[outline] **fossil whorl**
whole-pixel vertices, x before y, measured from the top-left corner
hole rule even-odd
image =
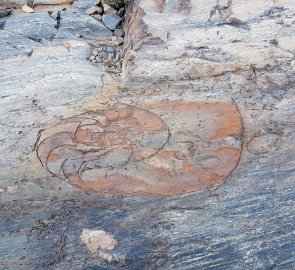
[[[118,106],[110,110],[88,113],[67,119],[60,124],[50,128],[54,133],[40,142],[38,149],[38,156],[43,166],[47,168],[51,173],[60,178],[67,179],[73,184],[79,186],[88,190],[92,190],[85,182],[95,181],[97,186],[103,189],[106,185],[109,170],[116,174],[116,170],[124,168],[129,162],[138,162],[150,157],[159,151],[165,144],[168,140],[169,134],[168,129],[164,122],[154,113],[131,106]],[[118,189],[118,182],[113,189]],[[128,184],[136,186],[132,181]]]
[[[42,134],[38,148],[38,156],[43,166],[54,175],[88,191],[110,194],[142,194],[146,193],[166,195],[179,194],[196,190],[223,182],[237,165],[241,150],[241,120],[237,109],[233,103],[228,101],[223,104],[216,102],[171,102],[138,107],[126,105],[116,105],[105,111],[90,112],[63,120],[62,122],[46,130]]]

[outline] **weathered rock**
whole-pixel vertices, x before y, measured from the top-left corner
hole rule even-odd
[[[103,8],[94,6],[90,8],[85,11],[86,16],[87,15],[89,15],[100,14],[98,15],[102,14],[102,9]]]
[[[124,0],[104,0],[105,3],[110,6],[113,7],[113,8],[118,10],[119,9],[124,5]]]
[[[92,0],[77,0],[73,2],[73,5],[74,7],[78,12],[85,13],[86,10],[92,7],[93,7],[94,3],[94,1]]]
[[[125,10],[123,7],[121,8],[117,11],[117,15],[120,15],[118,16],[123,17]]]
[[[88,191],[111,194],[152,194],[169,195],[185,193],[212,186],[224,181],[236,166],[239,160],[241,151],[241,144],[240,140],[242,129],[240,117],[235,105],[228,100],[214,100],[206,99],[202,101],[176,101],[142,104],[134,106],[120,106],[98,113],[87,114],[68,119],[49,130],[40,137],[40,144],[38,148],[38,155],[43,165],[52,173],[60,178],[69,180],[73,185],[78,186]],[[69,127],[73,130],[70,134]],[[165,115],[162,119],[159,115]],[[98,123],[93,119],[98,119]]]
[[[120,29],[115,29],[114,31],[114,35],[118,37],[123,37],[124,35],[124,31]]]
[[[103,9],[105,14],[110,14],[114,13],[114,14],[118,12],[112,7],[106,4],[103,4]]]
[[[149,78],[159,77],[174,80],[189,78],[194,79],[221,75],[227,72],[249,71],[253,68],[261,69],[289,61],[293,56],[286,50],[272,44],[268,41],[275,39],[278,33],[285,36],[280,30],[285,27],[279,24],[282,15],[286,20],[292,10],[283,10],[278,7],[273,7],[271,2],[259,1],[253,6],[246,5],[241,1],[229,1],[230,8],[225,4],[219,7],[221,13],[217,12],[219,18],[209,20],[211,11],[217,7],[211,2],[204,5],[193,1],[186,1],[186,5],[181,1],[170,1],[165,4],[158,6],[147,0],[142,0],[133,5],[132,14],[136,14],[137,20],[131,20],[127,32],[125,46],[126,50],[130,49],[130,55],[132,59],[137,58],[137,67],[131,63],[130,67],[126,66],[124,73],[140,80],[145,80],[145,76]],[[221,18],[230,9],[233,14],[229,17],[249,23],[239,25]],[[150,51],[152,55],[140,52],[140,47],[152,46],[154,49]],[[273,18],[269,18],[270,24],[265,25],[266,12],[274,12]],[[140,61],[148,64],[149,68],[142,74]],[[257,16],[261,16],[261,20],[256,20]],[[219,35],[212,35],[214,30]],[[251,38],[256,35],[261,38]],[[184,18],[189,14],[189,19]],[[190,45],[192,49],[187,49]]]
[[[118,37],[114,36],[113,38],[112,36],[112,42],[111,40],[112,45],[118,46],[122,44],[123,44],[124,40],[122,37]]]
[[[48,39],[45,34],[41,43],[25,37],[26,32],[20,23],[9,30],[0,30],[0,76],[1,80],[0,109],[0,269],[113,269],[196,269],[200,270],[217,269],[294,269],[294,163],[295,121],[294,82],[295,74],[294,51],[294,0],[278,1],[186,1],[182,0],[164,1],[135,0],[126,2],[124,54],[124,82],[120,76],[120,56],[117,62],[107,60],[109,54],[101,49],[115,44],[117,37],[100,35],[98,30],[84,30],[85,17],[95,20],[78,9],[82,25],[68,22],[66,29],[62,29],[64,17],[77,18],[71,12],[71,7],[61,14],[60,27],[56,28],[56,21],[45,13],[23,14],[19,11],[1,20],[1,29],[16,16],[30,15],[40,37],[36,16],[42,21],[49,19],[53,22],[54,36]],[[87,33],[87,40],[82,37],[75,41],[80,32]],[[88,58],[96,54],[93,64]]]
[[[34,0],[34,5],[59,5],[72,4],[74,0]]]
[[[13,14],[7,18],[5,25],[4,30],[26,37],[38,42],[42,42],[42,40],[51,40],[54,36],[56,32],[56,27],[55,29],[56,22],[48,15],[47,11],[41,11],[30,14],[25,13],[21,14]]]
[[[69,41],[61,45],[41,46],[31,41],[32,50],[28,56],[24,53],[13,60],[13,65],[11,58],[7,58],[1,60],[1,66],[0,73],[1,77],[6,83],[2,85],[2,90],[1,95],[6,97],[1,100],[1,122],[4,126],[1,125],[0,139],[2,142],[0,150],[5,154],[8,150],[10,155],[5,155],[6,159],[1,158],[0,165],[2,169],[7,168],[7,164],[17,164],[24,162],[14,157],[20,156],[31,148],[34,143],[34,138],[40,128],[46,121],[47,117],[53,113],[57,116],[62,114],[63,108],[69,102],[77,102],[88,95],[95,94],[102,85],[100,69],[93,67],[86,59],[89,55],[91,51],[90,45],[83,42]],[[13,117],[17,117],[20,121],[14,121],[14,125],[9,125],[6,121],[4,116],[8,113]],[[12,98],[17,98],[17,103],[10,102]],[[23,53],[22,47],[19,42],[18,46]],[[20,117],[18,112],[20,109],[22,112]],[[15,88],[11,88],[13,83],[15,83]],[[16,140],[18,146],[14,147]],[[36,171],[36,175],[42,173]],[[15,111],[11,111],[13,106]],[[7,136],[10,132],[12,136]],[[23,122],[26,117],[26,123]],[[17,130],[21,131],[19,134]]]
[[[16,57],[27,57],[32,53],[34,49],[42,46],[43,45],[38,42],[36,42],[31,39],[27,38],[23,36],[2,30],[1,32],[0,30],[0,49],[1,53],[0,56],[0,60],[8,59],[6,60],[12,59]]]
[[[97,6],[101,5],[101,0],[95,0],[93,4]]]
[[[102,15],[96,14],[97,15],[93,15],[91,16],[98,20],[101,21],[102,19]]]
[[[104,37],[113,35],[112,34],[112,32],[105,27],[101,22],[90,16],[80,14],[76,13],[66,12],[62,14],[62,22],[61,26],[59,30],[59,34],[66,33],[64,34],[69,33],[74,35],[78,33],[81,37],[88,39],[98,39]]]
[[[4,8],[0,7],[0,18],[5,17],[9,15],[11,13],[12,9],[8,8]]]
[[[27,4],[27,0],[0,0],[0,6],[3,7],[20,7]]]
[[[115,30],[116,28],[122,20],[123,19],[116,14],[105,14],[102,16],[102,20],[107,28],[111,30]]]
[[[33,13],[34,11],[34,9],[33,9],[27,5],[25,5],[21,7],[22,11],[26,13]]]

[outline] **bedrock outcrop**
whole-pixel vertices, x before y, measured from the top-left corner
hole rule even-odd
[[[219,269],[295,269],[294,250],[295,108],[295,5],[293,0],[255,1],[232,0],[208,1],[194,0],[152,1],[145,0],[123,1],[94,1],[86,0],[68,1],[42,0],[34,1],[0,1],[0,79],[0,268],[7,269]],[[101,18],[106,11],[122,18],[115,30],[107,28]],[[24,13],[21,8],[24,4],[33,9],[34,13]]]

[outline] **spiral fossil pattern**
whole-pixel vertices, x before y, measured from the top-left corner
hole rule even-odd
[[[121,104],[104,111],[90,112],[66,119],[45,131],[41,137],[37,153],[42,164],[46,169],[59,178],[67,180],[72,184],[88,191],[106,194],[148,194],[171,195],[194,191],[206,187],[211,186],[224,181],[236,166],[240,157],[241,147],[241,121],[237,108],[230,102],[221,105],[217,103],[191,102],[186,103],[168,102],[137,107]]]

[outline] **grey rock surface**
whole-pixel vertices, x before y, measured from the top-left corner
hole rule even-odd
[[[95,1],[93,0],[76,0],[75,2],[74,0],[73,6],[77,11],[81,13],[85,13],[86,10],[92,7],[95,3]]]
[[[27,4],[27,1],[25,0],[0,0],[0,6],[13,7],[20,7]]]
[[[24,36],[38,42],[42,42],[44,40],[52,40],[56,32],[56,27],[55,29],[56,22],[48,15],[47,11],[39,11],[41,12],[36,12],[32,14],[23,13],[21,14],[13,14],[7,18],[5,25],[4,30],[11,32],[15,34]]]
[[[102,18],[102,20],[107,28],[111,30],[115,30],[116,28],[122,20],[122,18],[116,14],[110,13],[112,14],[104,14]]]
[[[0,269],[19,270],[35,269],[88,270],[100,269],[229,270],[262,269],[295,270],[295,151],[295,95],[294,22],[295,6],[293,0],[264,1],[220,1],[220,7],[213,1],[183,1],[179,0],[160,2],[139,0],[127,1],[124,46],[124,78],[115,79],[98,63],[91,63],[88,59],[96,47],[113,47],[112,33],[95,19],[85,15],[88,3],[76,15],[69,10],[62,12],[60,26],[56,28],[56,21],[47,14],[52,8],[30,14],[15,13],[0,20]],[[222,185],[176,196],[118,195],[99,195],[84,191],[51,174],[41,164],[36,153],[40,137],[58,122],[83,114],[107,109],[114,102],[133,104],[142,101],[173,100],[181,103],[185,98],[193,100],[215,96],[227,97],[236,105],[243,122],[241,157],[237,166]],[[217,141],[221,146],[225,141]]]
[[[112,32],[104,26],[101,22],[90,16],[77,13],[66,12],[62,14],[62,21],[61,26],[58,32],[74,34],[72,35],[78,34],[85,38],[93,39],[100,38],[106,36],[111,36]]]
[[[123,37],[124,35],[124,31],[120,29],[115,29],[114,31],[114,35],[118,37]]]
[[[0,56],[0,60],[9,59],[16,57],[23,56],[28,56],[32,53],[34,48],[37,48],[42,46],[40,43],[26,37],[9,32],[3,30],[1,31],[0,32],[0,38],[1,40],[0,45],[0,49],[1,53]]]
[[[97,15],[93,15],[91,16],[98,20],[101,21],[102,19],[102,15],[96,14]]]
[[[88,8],[85,12],[86,15],[101,14],[102,12],[102,8],[95,6]]]

